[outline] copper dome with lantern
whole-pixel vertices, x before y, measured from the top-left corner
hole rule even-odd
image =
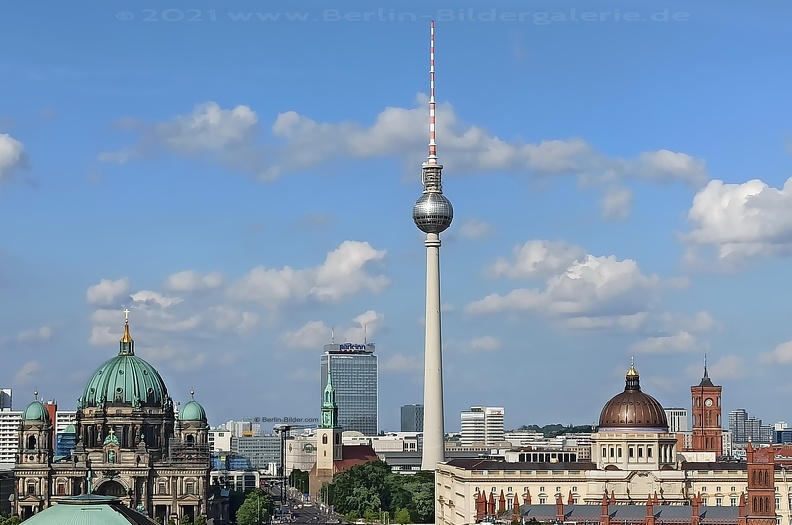
[[[668,432],[669,428],[665,412],[661,404],[652,396],[643,392],[640,386],[640,376],[632,364],[626,375],[626,382],[624,391],[616,395],[604,405],[599,420],[598,431],[627,431],[650,432]]]

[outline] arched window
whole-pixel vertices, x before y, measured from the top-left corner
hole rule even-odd
[[[28,437],[27,442],[27,449],[35,449],[36,447],[36,437],[32,435]]]
[[[336,433],[335,436],[335,443],[336,445],[340,444],[340,441],[341,435]]]
[[[322,442],[323,444],[327,444],[328,442],[327,434],[323,434],[322,438]]]
[[[195,438],[192,434],[188,434],[186,437],[186,440],[187,444],[192,445],[195,443]]]

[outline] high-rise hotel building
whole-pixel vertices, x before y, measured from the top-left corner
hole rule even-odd
[[[320,363],[320,394],[323,394],[327,384],[328,370],[332,375],[332,382],[335,392],[335,398],[338,409],[338,424],[344,431],[357,431],[368,436],[378,435],[378,358],[374,353],[375,347],[374,343],[356,344],[349,343],[337,344],[326,344]]]

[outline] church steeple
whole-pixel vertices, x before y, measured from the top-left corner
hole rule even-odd
[[[129,316],[130,310],[125,308],[124,312],[125,316],[125,323],[124,332],[123,336],[120,341],[120,346],[119,355],[134,355],[134,340],[131,338],[129,326]]]
[[[323,394],[321,426],[323,428],[338,428],[338,408],[335,399],[335,392],[332,383],[332,376],[330,371],[328,369],[327,383]]]

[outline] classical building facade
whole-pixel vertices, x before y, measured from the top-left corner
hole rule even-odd
[[[598,430],[592,436],[592,461],[520,462],[519,452],[508,453],[505,460],[481,459],[454,459],[439,465],[436,471],[436,524],[461,525],[476,522],[482,499],[499,513],[514,507],[515,498],[521,509],[525,505],[538,507],[531,512],[550,512],[555,520],[555,507],[558,502],[579,507],[577,520],[600,522],[600,510],[605,494],[609,513],[616,516],[615,521],[643,522],[647,509],[635,509],[651,500],[659,511],[664,508],[669,521],[690,518],[693,502],[708,510],[711,518],[718,516],[725,523],[737,523],[741,500],[746,497],[750,477],[755,469],[748,464],[762,464],[753,453],[749,463],[715,461],[718,453],[679,451],[675,434],[669,433],[665,412],[658,401],[641,390],[639,373],[632,365],[627,373],[624,390],[606,403],[601,413]],[[792,525],[789,520],[792,497],[792,476],[781,466],[769,469],[765,464],[761,476],[773,485],[761,496],[770,500],[761,504],[763,517],[781,525]],[[752,512],[752,500],[744,508]],[[753,486],[752,493],[764,488]],[[669,510],[675,507],[687,507],[682,510]]]
[[[120,498],[126,506],[165,522],[205,514],[210,470],[207,417],[203,407],[193,399],[184,406],[177,419],[174,412],[174,404],[160,375],[149,363],[135,355],[127,317],[118,355],[101,365],[90,378],[78,403],[75,428],[79,440],[71,457],[55,458],[51,418],[41,402],[35,401],[28,406],[23,415],[20,430],[19,450],[15,470],[15,513],[24,519],[68,497],[89,493]]]

